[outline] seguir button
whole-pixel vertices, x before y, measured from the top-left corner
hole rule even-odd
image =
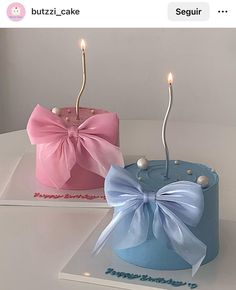
[[[168,4],[168,16],[169,20],[178,21],[205,21],[209,19],[209,5],[208,3],[198,2],[173,2]]]

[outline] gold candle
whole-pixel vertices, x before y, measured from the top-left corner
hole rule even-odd
[[[172,73],[169,73],[168,77],[168,81],[169,89],[168,87],[169,95],[169,101],[168,106],[164,119],[162,127],[162,140],[165,151],[166,157],[166,164],[165,177],[168,178],[169,178],[169,152],[166,140],[166,127],[169,114],[172,106],[173,98],[173,88],[172,86],[173,82],[173,78]]]
[[[86,68],[85,51],[85,43],[84,39],[82,39],[80,44],[82,60],[82,85],[76,101],[76,119],[79,120],[79,107],[81,96],[85,88],[86,80]]]

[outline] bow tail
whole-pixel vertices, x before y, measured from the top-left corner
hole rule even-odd
[[[60,189],[66,182],[70,177],[70,172],[76,161],[74,145],[67,138],[54,143],[42,144],[39,148],[38,154],[38,158],[40,159],[41,166],[41,170],[43,170],[47,176],[49,178],[56,188]]]
[[[78,151],[82,153],[78,161],[81,166],[101,176],[105,177],[109,170],[111,165],[118,165],[123,167],[124,163],[122,154],[119,148],[106,140],[94,135],[91,136],[81,133],[81,139],[77,146]]]
[[[108,225],[103,231],[99,237],[96,243],[92,253],[93,254],[97,255],[102,249],[108,241],[116,227],[119,223],[128,213],[124,211],[121,211],[114,215],[112,220]]]
[[[142,201],[138,200],[134,200],[127,204],[121,208],[114,214],[113,218],[106,228],[103,231],[97,241],[92,254],[98,254],[112,236],[113,238],[113,245],[117,248],[123,249],[136,246],[140,244],[146,240],[148,230],[149,220],[147,217],[148,213],[144,208]],[[122,221],[125,217],[125,224],[122,224]],[[147,221],[147,223],[144,222]]]
[[[131,218],[131,222],[129,224],[129,217],[126,218],[125,223],[127,224],[126,229],[126,231],[125,231],[119,247],[120,249],[124,249],[132,247],[135,247],[141,244],[147,240],[148,233],[149,229],[149,213],[146,205],[142,202],[136,210]]]
[[[157,232],[160,227],[160,222],[161,222],[164,230],[169,240],[171,248],[188,263],[192,265],[192,276],[194,276],[198,270],[200,266],[206,255],[206,245],[198,239],[180,219],[172,212],[168,208],[161,204],[157,206],[160,215],[158,220],[154,218],[153,224],[153,228],[158,230],[153,233],[158,240]]]

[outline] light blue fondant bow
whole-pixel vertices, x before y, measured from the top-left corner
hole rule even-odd
[[[115,208],[115,212],[112,220],[101,234],[94,248],[94,253],[98,253],[108,241],[113,237],[113,244],[115,242],[117,248],[127,248],[134,247],[141,244],[147,240],[150,219],[147,204],[149,202],[155,202],[155,207],[152,228],[154,236],[158,240],[159,232],[163,230],[169,241],[169,246],[181,257],[187,262],[192,265],[192,275],[196,273],[206,255],[206,245],[196,238],[186,225],[195,226],[199,223],[204,209],[204,199],[202,190],[200,185],[187,181],[183,181],[175,182],[165,186],[156,192],[150,192],[148,193],[143,191],[140,184],[131,175],[127,170],[116,166],[112,166],[105,180],[105,188],[106,198],[109,205]],[[113,236],[117,231],[122,230],[122,236]]]

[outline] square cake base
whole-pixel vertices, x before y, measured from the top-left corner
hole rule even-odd
[[[60,279],[72,280],[125,289],[190,289],[200,289],[205,290],[209,289],[220,290],[224,289],[231,290],[235,289],[236,246],[236,222],[221,220],[221,243],[220,252],[215,260],[205,265],[201,266],[196,275],[192,278],[191,273],[191,269],[174,271],[162,271],[146,269],[133,265],[129,264],[118,257],[108,248],[103,249],[97,256],[92,256],[91,253],[98,237],[105,226],[111,219],[112,215],[111,209],[94,231],[77,251],[59,274]]]
[[[40,183],[35,176],[35,153],[25,153],[19,160],[8,179],[4,188],[0,193],[0,205],[12,205],[35,206],[81,207],[98,207],[107,208],[109,207],[106,201],[103,188],[100,188],[88,190],[58,190],[54,188],[48,187]],[[125,156],[125,163],[128,164],[136,161],[138,156]]]

